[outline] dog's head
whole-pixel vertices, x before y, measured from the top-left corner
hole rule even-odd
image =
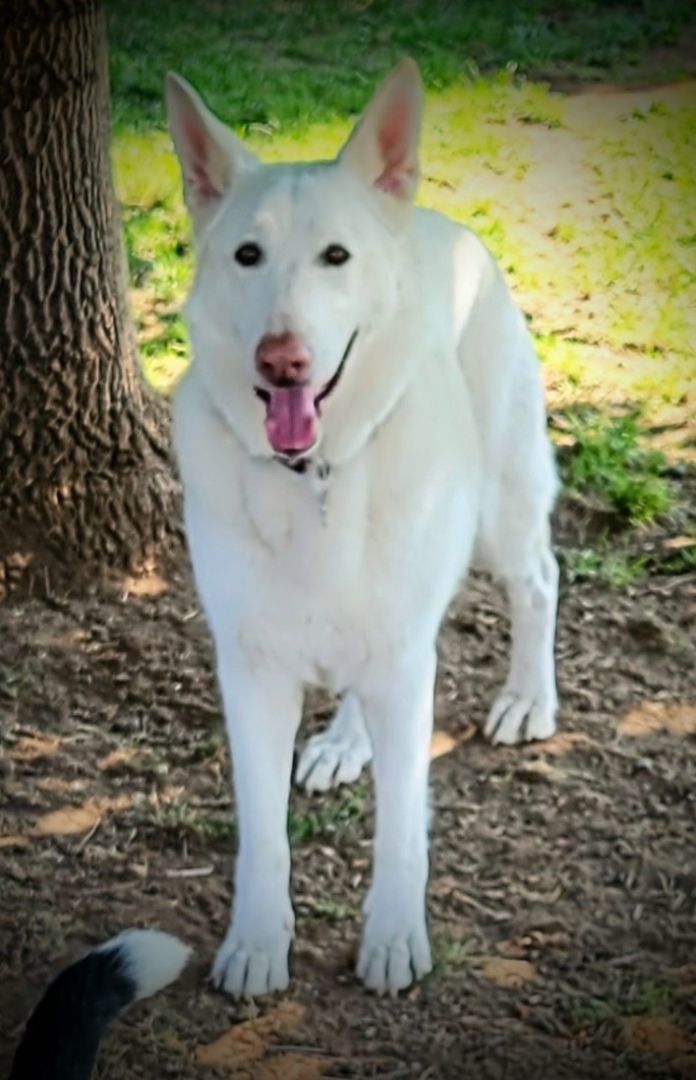
[[[402,244],[418,179],[418,148],[422,93],[417,66],[404,60],[383,83],[334,162],[265,166],[207,109],[196,92],[177,75],[167,77],[167,100],[170,128],[183,173],[185,197],[193,222],[198,258],[196,281],[186,307],[198,366],[216,404],[251,454],[293,457],[310,452],[320,441],[324,424],[330,424],[348,370],[366,356],[365,344],[387,326],[398,305],[400,290],[398,247]]]

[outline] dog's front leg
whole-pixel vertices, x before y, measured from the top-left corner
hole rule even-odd
[[[394,671],[382,672],[378,682],[361,689],[360,696],[373,749],[373,768],[377,801],[373,880],[365,905],[365,922],[357,972],[370,989],[394,994],[431,970],[432,964],[426,924],[425,895],[428,873],[427,832],[427,791],[436,660],[434,649],[410,657]]]
[[[231,750],[238,819],[239,839],[235,878],[235,894],[231,925],[214,963],[213,978],[217,985],[233,995],[252,996],[286,988],[288,981],[288,954],[295,923],[289,894],[290,856],[287,832],[288,799],[295,737],[301,714],[302,692],[299,684],[275,670],[262,669],[253,673],[235,657],[226,655],[218,640],[219,673]]]

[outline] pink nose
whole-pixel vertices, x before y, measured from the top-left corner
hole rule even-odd
[[[256,366],[258,371],[267,381],[276,386],[285,386],[305,383],[308,379],[311,361],[307,348],[296,335],[288,332],[279,335],[265,335],[260,341],[256,351]]]

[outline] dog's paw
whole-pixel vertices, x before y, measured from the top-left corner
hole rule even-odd
[[[366,917],[356,971],[367,987],[379,994],[391,993],[392,997],[432,970],[432,960],[425,918],[424,903],[415,903],[416,889],[370,893],[365,906]]]
[[[408,932],[383,935],[373,934],[366,928],[357,963],[357,974],[367,988],[381,995],[387,993],[395,996],[414,981],[427,975],[432,969],[432,957],[425,923]]]
[[[254,997],[286,989],[289,983],[288,956],[292,936],[289,931],[283,930],[260,944],[246,940],[231,930],[218,951],[212,971],[212,980],[216,987],[235,997]]]
[[[371,757],[371,747],[367,734],[362,730],[345,733],[334,733],[330,729],[312,737],[307,743],[300,757],[295,776],[296,783],[309,792],[317,791],[323,792],[340,785],[355,782]]]
[[[550,738],[556,731],[555,715],[556,711],[555,696],[546,702],[511,691],[503,691],[493,704],[484,727],[484,735],[495,745],[514,745],[525,741],[544,740]]]

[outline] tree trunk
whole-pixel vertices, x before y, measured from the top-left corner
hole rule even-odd
[[[179,497],[169,460],[167,412],[162,402],[150,395],[140,374],[126,303],[123,246],[110,169],[108,79],[104,18],[98,0],[4,0],[0,14],[0,363],[0,564],[69,569],[88,566],[129,567],[149,559],[179,531]]]

